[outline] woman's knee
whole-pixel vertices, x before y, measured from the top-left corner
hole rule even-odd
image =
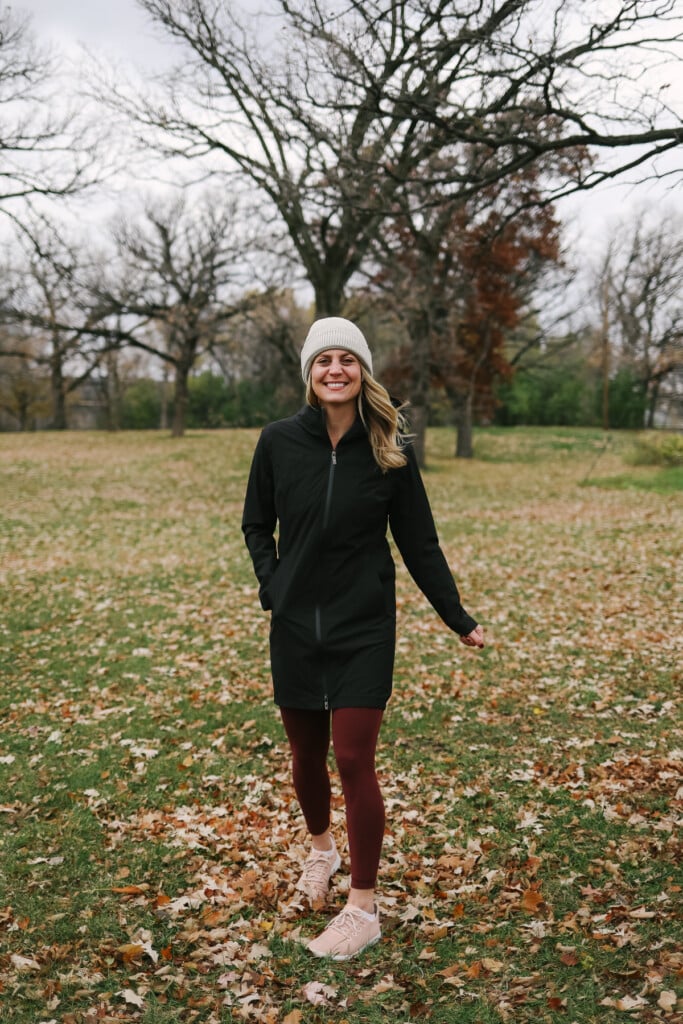
[[[341,779],[351,781],[357,779],[375,780],[374,753],[369,754],[367,750],[350,747],[345,747],[341,749],[335,749],[335,758]]]

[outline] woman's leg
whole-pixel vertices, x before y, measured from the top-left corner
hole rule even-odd
[[[348,836],[352,876],[348,903],[372,913],[374,907],[374,895],[383,839],[385,819],[384,805],[375,770],[375,752],[383,714],[382,709],[366,708],[341,708],[332,712],[332,730],[335,756],[341,779],[345,799]]]
[[[330,713],[325,711],[320,712],[288,709],[282,708],[281,713],[292,751],[293,775],[294,787],[312,839],[312,849],[302,868],[302,873],[297,883],[297,889],[305,893],[314,906],[324,901],[328,894],[331,878],[341,865],[341,860],[330,831],[330,815],[331,791],[327,760],[330,736]]]
[[[294,788],[309,831],[312,835],[314,848],[328,849],[330,845],[329,837],[331,790],[327,761],[330,739],[330,713],[326,711],[315,711],[281,708],[281,715],[292,753],[292,771]]]

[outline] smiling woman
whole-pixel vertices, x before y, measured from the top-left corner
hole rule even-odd
[[[314,359],[310,374],[311,388],[321,406],[325,407],[326,403],[330,403],[331,409],[338,410],[345,404],[354,402],[361,390],[361,366],[359,360],[349,351],[332,349],[324,352]]]
[[[260,585],[261,605],[271,611],[270,650],[275,697],[292,750],[294,787],[313,843],[298,886],[314,904],[323,900],[341,861],[330,831],[330,780],[326,764],[331,734],[345,798],[352,878],[347,906],[308,947],[313,954],[343,961],[380,940],[381,932],[374,896],[384,831],[384,807],[375,772],[375,751],[384,710],[391,694],[396,626],[395,570],[386,535],[388,526],[413,578],[449,627],[469,646],[483,647],[483,631],[461,605],[458,591],[438,541],[432,515],[409,439],[402,433],[403,421],[385,389],[372,376],[372,354],[360,329],[346,319],[331,316],[312,324],[301,353],[302,375],[307,387],[307,405],[296,416],[269,425],[262,433],[254,455],[244,508],[243,529]]]

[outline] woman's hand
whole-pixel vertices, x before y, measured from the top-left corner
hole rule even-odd
[[[469,635],[460,637],[461,642],[467,646],[480,648],[484,648],[484,635],[482,625],[477,625],[473,631]]]

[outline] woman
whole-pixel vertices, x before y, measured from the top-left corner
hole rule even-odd
[[[375,751],[384,709],[391,693],[395,642],[395,569],[386,537],[387,523],[410,574],[445,622],[467,646],[483,647],[483,631],[461,606],[456,585],[440,548],[429,504],[411,447],[400,434],[402,420],[384,388],[372,377],[372,355],[362,331],[347,319],[330,316],[312,324],[300,357],[308,404],[295,416],[265,427],[254,453],[244,508],[243,529],[258,580],[261,605],[271,612],[270,647],[274,694],[292,750],[294,786],[311,838],[311,849],[298,886],[316,906],[327,896],[331,878],[341,863],[330,829],[330,783],[327,764],[331,728],[335,756],[344,792],[352,881],[346,907],[308,947],[313,954],[345,961],[379,940],[381,932],[374,896],[384,829],[384,807],[375,772]]]

